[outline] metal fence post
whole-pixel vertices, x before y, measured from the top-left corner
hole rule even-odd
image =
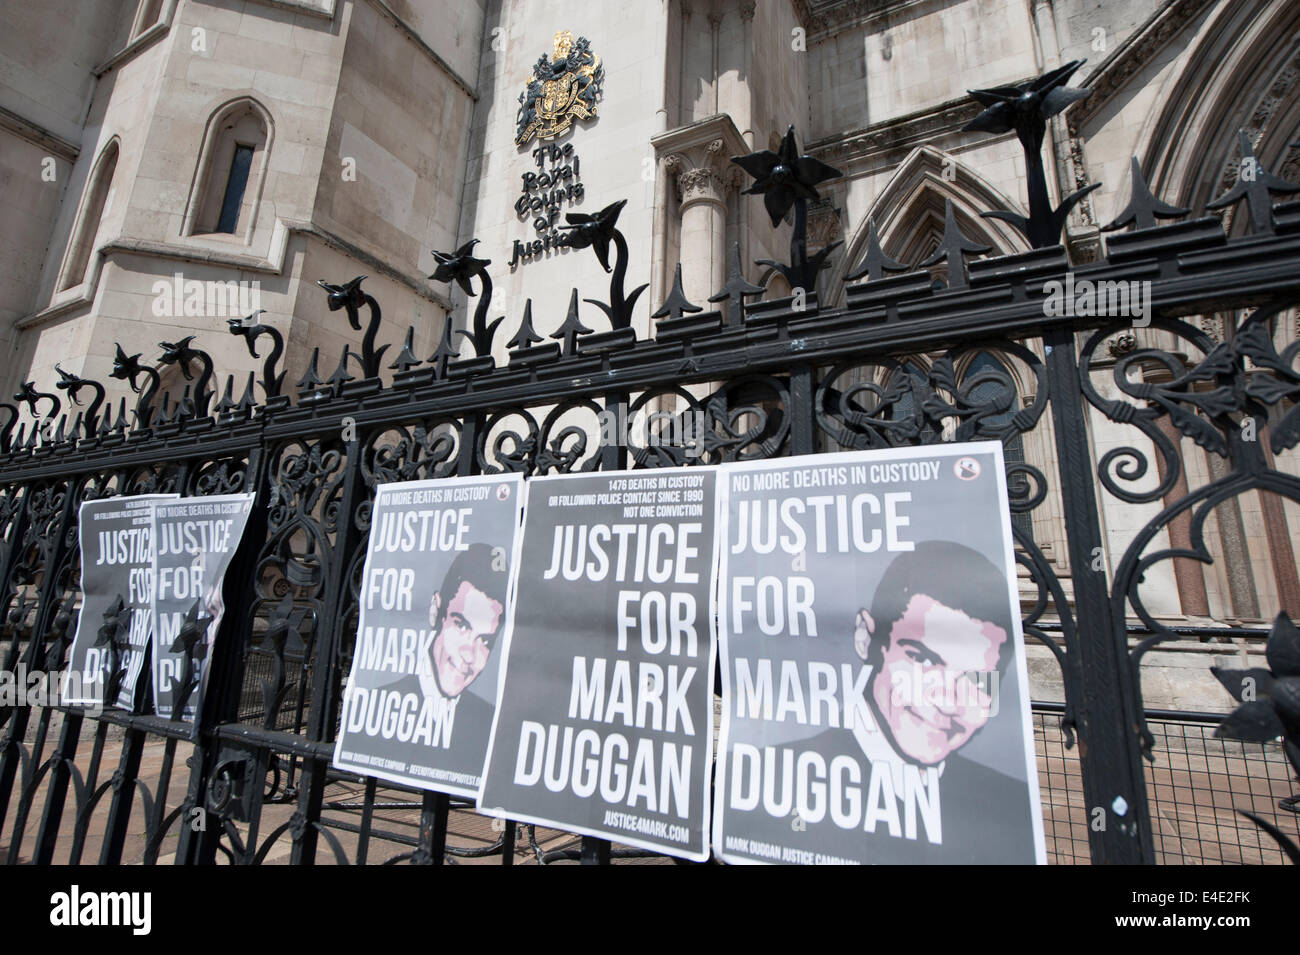
[[[1153,863],[1147,801],[1134,715],[1135,699],[1131,683],[1125,630],[1114,626],[1111,616],[1096,492],[1091,462],[1073,330],[1061,327],[1044,335],[1055,443],[1060,464],[1061,488],[1068,551],[1074,591],[1081,697],[1078,702],[1082,774],[1093,863]]]

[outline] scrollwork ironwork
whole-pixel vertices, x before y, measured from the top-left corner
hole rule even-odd
[[[488,474],[511,472],[534,473],[540,433],[535,417],[524,408],[514,408],[501,411],[489,418],[481,433],[476,451],[476,457],[481,473]],[[503,423],[513,418],[523,419],[526,433],[505,427]]]

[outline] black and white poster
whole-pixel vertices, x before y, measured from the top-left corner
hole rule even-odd
[[[242,537],[255,496],[251,493],[178,499],[154,504],[154,602],[153,691],[156,714],[165,718],[193,722],[207,682],[207,665],[224,610],[223,587],[225,574]]]
[[[936,863],[1044,863],[1045,854],[1001,444],[985,442],[803,457],[724,466],[718,478],[726,483],[719,593],[719,628],[723,705],[715,791],[714,848],[726,861],[815,864]]]
[[[152,640],[153,553],[152,528],[154,503],[175,498],[174,493],[83,501],[79,509],[82,603],[61,695],[65,703],[91,706],[112,705],[134,711],[140,680]]]
[[[477,794],[496,705],[501,651],[509,620],[509,585],[519,532],[523,479],[518,473],[378,485],[376,489],[366,563],[362,579],[359,625],[334,754],[336,768],[469,798]]]
[[[517,574],[515,619],[506,648],[501,699],[479,800],[481,811],[697,860],[707,859],[708,801],[713,729],[713,586],[715,570],[716,474],[710,467],[537,477],[529,481],[522,548]]]

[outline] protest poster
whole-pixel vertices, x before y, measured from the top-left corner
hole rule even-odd
[[[520,561],[516,573],[516,614],[505,649],[501,697],[479,800],[480,811],[698,860],[707,859],[708,801],[713,729],[713,587],[715,567],[716,476],[710,467],[537,477],[529,481]]]
[[[254,502],[253,493],[186,498],[154,504],[154,596],[153,693],[156,714],[165,718],[193,723],[207,683],[208,663],[224,610],[223,589],[225,575],[241,539]]]
[[[153,624],[152,603],[153,582],[152,509],[155,502],[176,498],[175,493],[82,501],[79,510],[82,602],[61,695],[64,703],[90,706],[113,705],[134,711],[137,700],[137,689],[152,639]]]
[[[713,844],[724,861],[817,864],[932,863],[1043,863],[1045,859],[1021,623],[1001,444],[986,442],[800,457],[724,466],[719,479],[727,485],[719,585],[719,640],[723,695],[715,796]]]
[[[477,794],[497,699],[500,651],[509,623],[509,581],[516,550],[523,493],[522,475],[507,474],[385,484],[376,487],[366,562],[362,579],[359,621],[333,762],[337,768],[471,799]]]

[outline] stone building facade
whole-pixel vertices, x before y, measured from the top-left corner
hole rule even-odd
[[[317,281],[342,282],[363,273],[387,320],[380,339],[397,347],[409,323],[418,356],[432,353],[448,320],[462,327],[473,304],[457,286],[431,281],[435,256],[477,238],[474,255],[492,260],[493,310],[514,326],[529,301],[539,334],[559,327],[575,287],[583,298],[609,282],[595,255],[554,242],[564,218],[626,200],[618,222],[631,250],[627,287],[648,286],[633,315],[637,336],[648,337],[680,261],[686,298],[701,304],[727,281],[735,247],[745,278],[776,298],[792,292],[782,276],[755,260],[782,258],[790,226],[773,227],[729,157],[775,145],[791,123],[802,149],[843,171],[810,213],[810,247],[842,242],[815,289],[823,306],[844,303],[844,276],[862,260],[873,222],[886,255],[911,266],[935,251],[950,203],[964,234],[1002,254],[1028,248],[1008,223],[978,215],[987,209],[1025,210],[1025,161],[1015,137],[962,131],[979,110],[965,91],[1009,85],[1074,60],[1087,60],[1072,82],[1093,94],[1054,119],[1044,148],[1050,190],[1058,196],[1100,182],[1072,213],[1064,238],[1072,262],[1092,261],[1128,194],[1132,156],[1163,200],[1199,211],[1235,180],[1243,128],[1262,167],[1295,180],[1300,174],[1300,5],[1279,0],[632,0],[599,5],[543,0],[48,0],[8,6],[0,48],[0,338],[9,356],[1,383],[9,395],[24,381],[52,384],[56,366],[108,382],[116,343],[150,361],[157,343],[192,335],[237,382],[257,364],[225,322],[255,308],[285,335],[288,381],[295,381],[318,350],[322,377],[357,335],[327,309]],[[1294,533],[1300,517],[1296,504],[1253,493],[1218,507],[1208,530],[1213,566],[1183,561],[1153,573],[1147,603],[1166,622],[1261,627],[1280,607],[1300,616]],[[521,98],[541,56],[554,64],[584,39],[600,70],[596,106],[555,139],[520,143]],[[1148,704],[1217,709],[1229,701],[1201,671],[1247,650],[1237,644],[1190,644],[1147,658]],[[1161,504],[1127,504],[1101,493],[1109,562]],[[1034,537],[1068,582],[1060,507],[1050,500],[1032,518]],[[1225,465],[1170,429],[1188,465],[1175,497],[1221,473]],[[1096,415],[1090,422],[1096,461],[1123,459],[1133,433]],[[1033,382],[1012,354],[984,353],[969,359],[1011,374],[1020,404],[1032,400]],[[1054,477],[1051,429],[1043,426],[1013,451]],[[1111,353],[1164,341],[1139,327]],[[930,356],[918,353],[897,370],[862,374],[924,374]],[[1056,695],[1047,657],[1035,673],[1045,696]],[[1096,389],[1116,388],[1106,362],[1093,364]],[[1297,337],[1295,318],[1278,330],[1280,348]],[[1223,316],[1205,315],[1203,329],[1222,336]],[[1290,450],[1277,463],[1293,473],[1300,463]],[[604,321],[595,308],[582,312],[585,325]],[[164,381],[178,399],[185,382]]]

